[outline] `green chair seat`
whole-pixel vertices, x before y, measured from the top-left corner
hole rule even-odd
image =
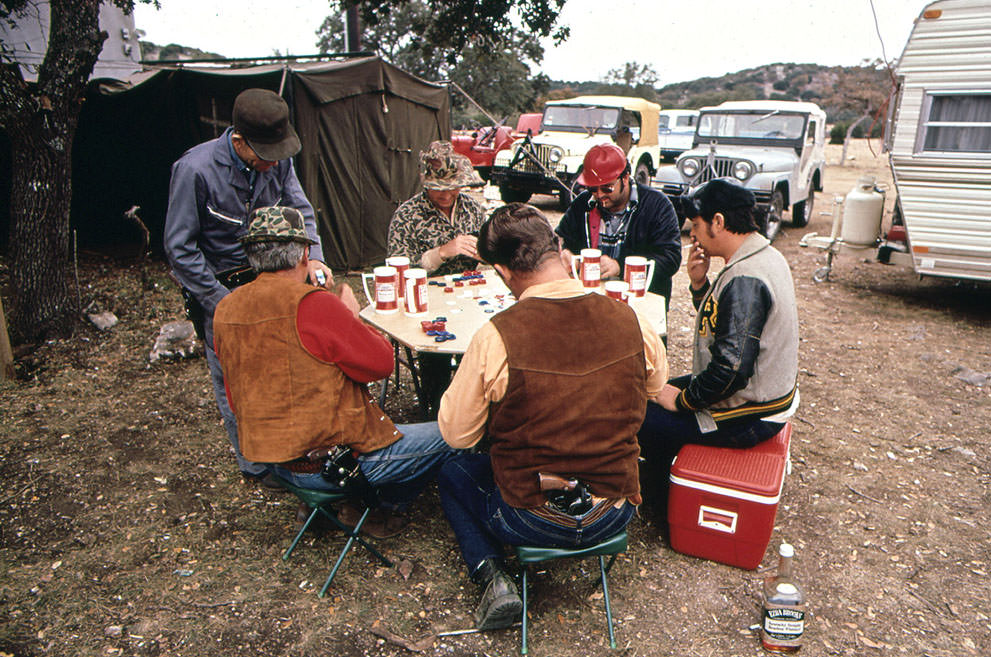
[[[624,530],[618,534],[598,544],[579,548],[563,548],[532,546],[514,546],[515,553],[522,566],[522,596],[523,604],[522,627],[522,645],[521,654],[526,655],[528,650],[527,640],[528,636],[528,584],[527,565],[564,558],[598,557],[600,569],[600,581],[602,586],[611,648],[615,649],[616,645],[612,622],[611,606],[607,581],[607,573],[611,568],[618,554],[627,550],[628,540],[627,532]],[[605,561],[606,555],[612,555],[607,565]]]
[[[363,538],[359,534],[370,512],[369,508],[365,508],[363,514],[353,528],[342,523],[337,515],[337,510],[331,505],[344,501],[357,498],[347,491],[332,491],[308,489],[299,487],[273,473],[275,480],[312,510],[306,521],[297,533],[291,544],[281,558],[287,561],[305,533],[318,515],[323,515],[336,527],[346,533],[348,537],[329,575],[319,593],[319,597],[324,597],[348,553],[356,541],[379,559],[385,566],[390,567],[394,564]]]
[[[525,564],[541,562],[554,559],[618,554],[627,550],[627,532],[623,532],[599,544],[576,549],[547,547],[523,546],[515,546],[515,552],[520,562]]]

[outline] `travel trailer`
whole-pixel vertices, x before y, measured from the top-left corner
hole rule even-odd
[[[985,0],[942,0],[928,4],[919,16],[896,67],[896,83],[887,124],[886,143],[897,196],[889,230],[881,237],[881,210],[866,212],[864,208],[879,207],[877,203],[857,201],[837,218],[830,236],[807,235],[800,243],[829,251],[827,267],[817,273],[817,281],[827,277],[833,254],[848,251],[860,253],[874,249],[879,261],[911,266],[920,275],[991,281],[991,5]],[[867,181],[855,195],[872,194]]]

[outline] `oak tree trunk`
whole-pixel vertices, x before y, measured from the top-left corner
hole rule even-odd
[[[15,339],[25,341],[70,334],[80,311],[73,291],[69,223],[71,193],[71,150],[84,90],[107,34],[100,32],[98,20],[100,0],[50,0],[49,46],[35,83],[24,83],[16,67],[0,67],[0,126],[6,130],[11,142],[12,170],[9,263],[13,294],[9,317],[11,332]]]

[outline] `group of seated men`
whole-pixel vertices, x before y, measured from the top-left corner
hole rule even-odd
[[[491,266],[518,300],[477,331],[440,401],[437,421],[395,425],[371,398],[367,383],[387,377],[394,367],[391,343],[358,318],[358,303],[347,284],[334,286],[312,251],[319,248],[309,218],[298,207],[260,206],[251,212],[237,240],[257,278],[221,296],[210,316],[211,344],[222,373],[223,394],[237,423],[232,438],[240,463],[306,488],[334,489],[308,454],[315,449],[347,445],[382,502],[375,531],[387,536],[399,528],[403,512],[432,479],[437,481],[442,507],[458,542],[470,577],[483,591],[474,617],[479,630],[506,627],[519,619],[523,603],[504,563],[504,545],[576,547],[597,543],[622,531],[641,505],[641,480],[649,501],[662,507],[670,460],[686,442],[747,448],[774,435],[797,406],[797,317],[790,271],[784,259],[756,230],[753,193],[730,181],[718,179],[705,184],[679,203],[692,222],[692,244],[686,265],[696,317],[692,374],[669,381],[665,347],[650,323],[627,305],[587,291],[564,264],[560,237],[539,209],[515,202],[496,209],[471,236],[422,259],[474,258]],[[600,196],[630,186],[628,170],[601,184]],[[234,132],[258,156],[274,143]],[[540,479],[579,482],[568,490],[545,491]],[[712,282],[708,275],[711,256],[726,263]],[[446,151],[439,159],[456,169],[465,164]],[[240,158],[256,174],[265,172]],[[476,447],[484,437],[487,451]]]

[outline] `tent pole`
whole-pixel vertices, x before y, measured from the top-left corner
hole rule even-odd
[[[501,124],[502,122],[497,120],[482,107],[466,92],[455,82],[451,80],[446,82],[467,98],[469,102],[473,105],[493,123],[491,124]]]

